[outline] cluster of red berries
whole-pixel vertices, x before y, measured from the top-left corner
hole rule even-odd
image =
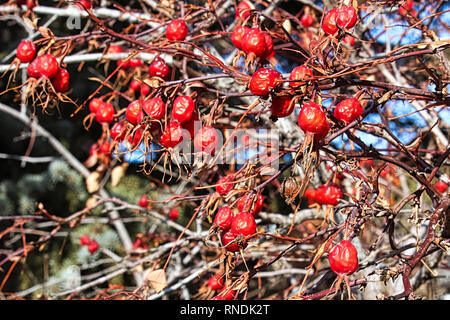
[[[80,245],[83,246],[87,245],[87,247],[90,253],[93,254],[99,249],[99,245],[97,241],[93,239],[89,239],[91,238],[87,235],[83,235],[80,239]]]
[[[37,51],[36,47],[33,41],[29,40],[24,40],[18,45],[16,55],[21,63],[29,63],[27,71],[29,77],[39,79],[37,78],[45,77],[51,80],[52,85],[56,92],[66,92],[69,88],[69,81],[70,79],[68,71],[60,66],[56,58],[52,54],[47,54],[36,57]]]
[[[255,217],[262,211],[264,198],[261,194],[256,195],[251,193],[247,193],[237,200],[237,208],[240,212],[235,215],[229,206],[224,206],[220,208],[216,214],[214,221],[214,225],[221,231],[221,241],[228,251],[232,252],[236,252],[247,247],[247,241],[240,241],[241,239],[256,233],[256,224]],[[228,176],[219,180],[218,185],[216,188],[218,193],[221,195],[226,195],[233,188],[233,184],[222,184],[225,182],[229,182],[230,178]]]
[[[325,15],[323,19],[322,30],[327,34],[332,35],[336,34],[340,30],[347,30],[352,28],[355,26],[358,19],[358,14],[356,10],[351,6],[342,6],[342,7],[329,10]]]
[[[323,204],[327,205],[334,206],[338,204],[341,198],[342,200],[343,194],[340,188],[334,184],[329,185],[320,185],[317,189],[309,188],[305,191],[304,197],[307,198],[309,203],[314,203]]]
[[[268,33],[262,31],[258,28],[249,28],[245,26],[239,26],[233,31],[231,39],[236,48],[243,51],[247,56],[252,57],[258,57],[262,59],[265,59],[272,55],[273,51],[274,45],[272,38]]]

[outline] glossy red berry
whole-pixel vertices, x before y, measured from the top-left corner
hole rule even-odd
[[[98,107],[95,114],[96,116],[96,120],[100,123],[108,123],[108,124],[112,122],[114,118],[115,110],[111,103],[106,102],[102,102]]]
[[[144,208],[148,206],[149,202],[149,199],[147,195],[145,194],[143,194],[139,199],[139,203],[138,201],[139,206]]]
[[[181,123],[188,121],[192,116],[195,108],[195,104],[193,99],[189,96],[179,96],[174,100],[172,108],[172,116],[173,120],[175,120]]]
[[[125,139],[126,133],[126,123],[123,121],[118,121],[120,122],[116,122],[111,128],[110,131],[110,135],[113,140],[122,141]]]
[[[96,113],[99,107],[103,102],[100,98],[94,98],[90,101],[89,106],[89,108],[90,112],[95,113]]]
[[[338,13],[338,9],[337,8],[333,9],[332,9],[326,13],[323,19],[322,30],[327,34],[332,35],[338,32],[337,19]]]
[[[308,13],[304,13],[301,18],[300,21],[304,27],[308,27],[312,26],[314,22],[314,18]]]
[[[167,64],[162,58],[158,57],[156,57],[149,66],[148,70],[149,74],[153,77],[159,77],[165,80],[169,78],[171,70],[169,66]]]
[[[55,77],[51,80],[53,86],[56,92],[65,92],[69,89],[70,79],[70,78],[69,74],[67,70],[63,68],[59,68],[57,73]]]
[[[84,8],[89,9],[93,8],[92,7],[92,2],[87,0],[78,0],[80,1],[76,3],[76,6],[79,7],[79,8],[84,10]]]
[[[342,101],[338,103],[334,111],[334,116],[339,120],[343,121],[347,123],[351,122],[363,114],[363,109],[358,99],[354,98],[350,98]]]
[[[234,187],[234,184],[229,182],[233,182],[234,181],[234,177],[232,176],[227,176],[220,178],[217,182],[216,190],[218,194],[222,196],[226,196]]]
[[[281,83],[280,81],[282,78],[281,74],[277,71],[269,68],[260,68],[253,74],[249,84],[249,89],[253,94],[261,96],[267,96],[272,90],[276,90],[279,87]]]
[[[231,38],[232,42],[237,49],[242,50],[242,43],[243,39],[247,33],[247,32],[251,29],[245,26],[239,26],[237,27],[236,27],[232,34]]]
[[[158,97],[155,97],[150,99],[143,102],[143,109],[145,113],[153,119],[155,120],[159,120],[163,118],[165,114],[165,104],[162,100],[162,99]]]
[[[88,245],[88,249],[91,254],[95,253],[99,248],[99,245],[97,241],[96,240],[92,240]]]
[[[90,239],[88,235],[83,235],[80,239],[80,244],[81,246],[88,245],[90,243]]]
[[[233,213],[230,207],[226,206],[220,208],[216,214],[214,221],[214,224],[218,226],[221,230],[226,231],[230,229],[232,220],[233,220]]]
[[[222,245],[225,246],[227,251],[234,252],[238,252],[240,248],[239,247],[238,243],[236,242],[230,243],[236,239],[236,235],[230,230],[229,230],[225,232],[224,232],[221,238]],[[248,244],[245,242],[243,243],[241,243],[241,248],[244,249],[246,248]]]
[[[208,279],[208,285],[210,289],[216,291],[216,290],[220,290],[223,288],[224,282],[223,278],[221,275],[215,274],[217,275],[214,275]]]
[[[58,62],[54,56],[50,54],[46,54],[37,58],[38,60],[37,66],[39,74],[42,76],[46,76],[47,78],[52,79],[57,75],[59,68]]]
[[[143,104],[142,100],[136,100],[132,102],[131,102],[128,106],[125,114],[126,118],[131,124],[136,125],[142,120],[143,114],[142,108]]]
[[[179,212],[176,208],[172,208],[169,213],[169,218],[171,221],[175,221],[177,220],[179,216]]]
[[[296,67],[292,70],[290,75],[289,80],[304,80],[313,76],[313,74],[312,70],[304,65],[301,65]],[[290,81],[288,86],[294,87],[301,86],[305,84],[306,84],[306,82],[300,81]]]
[[[264,34],[259,28],[253,28],[246,32],[242,40],[241,45],[242,49],[247,55],[252,54],[257,57],[264,57],[267,47],[266,42],[266,38]]]
[[[172,20],[167,27],[166,32],[166,38],[170,41],[181,41],[185,39],[188,34],[188,27],[185,21],[180,19],[175,19],[177,20]]]
[[[343,240],[337,244],[330,250],[329,257],[330,266],[333,272],[340,276],[346,275],[350,275],[356,271],[359,267],[358,259],[357,255],[357,251],[354,245],[348,240]]]
[[[36,48],[34,42],[29,40],[25,40],[21,41],[17,48],[16,56],[22,63],[26,63],[30,62],[35,58],[36,54]]]
[[[183,130],[179,122],[175,121],[170,121],[168,125],[165,130],[160,137],[160,141],[163,146],[167,148],[172,148],[179,144],[183,139],[182,130]]]
[[[232,219],[231,227],[230,230],[233,234],[238,235],[246,236],[254,234],[256,231],[256,224],[255,219],[252,213],[246,212],[242,212],[238,214]]]
[[[134,58],[133,58],[129,60],[129,67],[134,68],[142,67],[143,65],[143,64],[142,60]]]
[[[440,193],[444,193],[448,187],[448,185],[442,181],[440,180],[435,183],[436,190],[437,189]]]
[[[263,208],[264,197],[260,194],[256,195],[255,194],[247,193],[238,200],[237,204],[237,208],[242,212],[248,212],[252,214],[254,216],[258,215],[262,210]]]
[[[38,64],[39,63],[38,59],[34,59],[28,66],[27,71],[28,76],[32,78],[36,78],[36,79],[40,77],[41,76],[39,71]]]
[[[272,37],[269,34],[265,33],[264,32],[265,42],[265,50],[261,57],[266,59],[270,57],[274,52],[274,45]]]
[[[340,202],[339,201],[343,196],[341,189],[337,186],[333,184],[328,186],[325,193],[326,203],[326,204],[331,205],[336,205]]]
[[[145,83],[142,83],[140,89],[141,98],[142,97],[147,97],[151,90],[150,86]]]
[[[241,19],[245,19],[250,16],[250,12],[249,10],[253,9],[253,7],[250,3],[246,1],[243,1],[239,3],[236,8],[236,19],[243,18]]]
[[[312,102],[303,105],[298,118],[298,123],[302,130],[306,133],[314,134],[315,141],[318,141],[324,138],[327,134],[329,130],[329,123],[323,110],[322,107]]]
[[[181,123],[182,128],[186,130],[182,132],[185,137],[186,141],[190,141],[195,135],[196,130],[198,130],[198,127],[202,124],[198,125],[197,127],[197,124],[199,124],[199,118],[198,113],[194,110],[193,114],[191,118],[185,122]]]
[[[336,22],[337,26],[343,29],[350,29],[354,27],[355,26],[358,19],[358,15],[356,10],[351,6],[342,6],[344,7],[339,8],[337,13]]]
[[[195,134],[194,139],[194,146],[196,151],[201,151],[210,154],[214,154],[218,147],[219,141],[219,137],[214,127],[208,126],[202,126],[199,131]]]
[[[272,98],[271,111],[272,116],[276,117],[277,118],[281,118],[289,116],[293,111],[295,105],[292,100],[293,100],[292,96],[273,96]]]

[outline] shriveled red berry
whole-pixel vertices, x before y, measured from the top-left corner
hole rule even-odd
[[[258,215],[262,210],[263,208],[264,197],[260,194],[256,195],[255,194],[247,193],[239,199],[237,203],[237,207],[241,212],[243,211],[251,213],[254,216]]]
[[[221,230],[226,231],[230,229],[232,220],[233,218],[233,213],[230,207],[226,206],[220,208],[216,214],[214,221],[214,224],[218,226]]]
[[[99,107],[103,102],[100,98],[94,98],[90,101],[89,106],[89,108],[90,112],[95,113],[96,113]]]
[[[69,88],[70,80],[70,76],[67,70],[63,68],[59,68],[57,73],[56,75],[51,81],[54,88],[57,92],[66,92]]]
[[[233,234],[238,235],[246,236],[254,234],[256,231],[256,224],[255,219],[252,213],[248,212],[242,212],[238,214],[232,219],[231,227],[230,230]]]
[[[171,221],[175,221],[177,220],[179,216],[179,212],[178,209],[174,208],[172,208],[169,213],[169,218]]]
[[[26,63],[30,62],[35,58],[36,54],[36,48],[34,42],[30,40],[25,40],[21,41],[17,48],[16,56],[22,63]]]
[[[111,128],[110,131],[110,135],[113,140],[122,141],[125,139],[126,133],[126,123],[123,121],[118,121],[120,122],[116,122]]]
[[[231,38],[232,42],[237,49],[241,50],[242,48],[242,41],[247,32],[251,29],[245,26],[239,26],[237,27],[236,27],[232,34]]]
[[[166,32],[166,38],[170,41],[181,41],[185,39],[188,33],[188,27],[185,21],[180,19],[175,19],[177,20],[172,20],[167,27]]]
[[[348,240],[343,240],[337,244],[330,250],[329,257],[330,267],[337,275],[341,276],[346,275],[350,275],[356,271],[359,267],[358,259],[357,255],[357,251],[354,245]]]
[[[226,196],[234,187],[234,184],[229,182],[233,182],[234,181],[234,177],[232,176],[227,176],[220,178],[217,182],[216,190],[218,194],[222,196]]]
[[[141,194],[143,195],[139,198],[139,202],[138,203],[140,207],[144,207],[144,208],[148,206],[149,202],[149,199],[147,195],[145,194]]]
[[[143,102],[143,109],[146,114],[152,118],[152,119],[159,120],[163,118],[165,114],[165,104],[162,99],[158,97],[155,97],[150,99]]]
[[[338,32],[337,20],[338,12],[338,8],[334,8],[327,12],[324,17],[322,27],[323,31],[327,34],[332,35]]]
[[[440,193],[444,193],[448,187],[448,185],[442,181],[440,180],[435,183],[436,190],[437,189]]]
[[[313,71],[309,68],[304,65],[301,65],[296,67],[292,70],[290,75],[289,80],[305,80],[305,79],[313,76]],[[294,87],[301,86],[305,84],[306,84],[306,82],[300,81],[290,81],[288,86]]]
[[[115,108],[110,103],[106,102],[102,102],[98,107],[95,114],[96,116],[96,120],[100,123],[110,123],[113,121],[115,112]]]
[[[45,54],[45,55],[38,57],[38,61],[37,65],[38,71],[41,76],[45,76],[50,79],[52,79],[57,75],[59,68],[58,62],[54,56],[50,54]]]
[[[221,238],[222,245],[225,246],[227,251],[234,252],[238,252],[240,248],[237,242],[232,242],[236,239],[236,235],[230,230],[224,232]],[[245,242],[243,243],[241,243],[241,248],[244,249],[246,248],[248,244]]]
[[[39,71],[38,65],[39,61],[38,59],[34,59],[28,66],[27,71],[28,76],[32,78],[36,78],[36,79],[40,77],[41,75]]]
[[[236,19],[240,18],[245,19],[250,16],[250,10],[254,8],[248,1],[241,1],[236,7]]]
[[[195,104],[193,99],[189,96],[179,96],[174,100],[172,108],[172,116],[173,120],[175,120],[181,123],[188,121],[192,116],[195,108]]]
[[[143,114],[142,109],[143,103],[141,99],[133,101],[127,107],[125,115],[127,120],[134,125],[137,125],[142,119]]]
[[[151,76],[154,77],[154,76],[159,77],[165,80],[169,79],[171,69],[163,59],[159,57],[156,57],[149,66],[148,71]]]
[[[306,133],[314,134],[315,141],[318,141],[324,138],[327,134],[329,130],[329,123],[323,110],[320,106],[312,102],[303,105],[298,118],[298,123],[302,130]]]
[[[245,34],[242,40],[241,45],[242,49],[247,55],[252,54],[256,56],[256,57],[260,57],[264,56],[266,49],[266,38],[264,34],[260,29],[256,28],[252,28]]]
[[[272,116],[276,117],[277,118],[281,118],[289,116],[293,111],[294,109],[294,103],[292,103],[292,99],[293,100],[292,96],[273,96],[272,98],[271,111]]]
[[[90,9],[92,8],[92,2],[87,0],[78,0],[80,1],[76,3],[76,6],[83,10],[85,9],[83,8]]]
[[[301,18],[300,21],[304,27],[308,27],[312,26],[314,22],[314,18],[308,13],[304,13]]]
[[[351,122],[357,118],[363,113],[363,109],[358,99],[354,98],[350,98],[342,101],[338,103],[334,111],[334,116],[339,120],[341,120],[347,123]]]
[[[182,132],[182,128],[179,122],[175,121],[170,121],[168,125],[165,130],[160,137],[160,141],[163,146],[167,148],[172,148],[179,144],[183,139]]]
[[[272,90],[276,90],[279,86],[281,82],[282,76],[278,71],[268,68],[260,68],[253,74],[249,84],[249,89],[253,94],[261,96],[267,96]]]
[[[223,288],[224,282],[223,278],[221,275],[215,274],[217,275],[214,275],[208,279],[208,285],[210,289],[215,291]]]
[[[99,245],[97,241],[96,240],[92,240],[88,245],[88,249],[91,254],[95,253],[99,248]]]
[[[219,142],[219,138],[217,133],[214,127],[208,126],[204,126],[194,135],[194,146],[197,151],[202,151],[209,154],[214,154],[218,146]]]
[[[88,245],[90,243],[90,239],[88,235],[83,235],[80,239],[80,245],[85,246],[83,245]]]
[[[338,12],[336,18],[336,22],[337,26],[343,29],[350,29],[354,27],[355,26],[358,19],[358,15],[356,10],[351,6],[344,6],[340,8],[339,7]]]

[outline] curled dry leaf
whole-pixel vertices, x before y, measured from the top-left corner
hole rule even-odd
[[[152,288],[157,292],[159,292],[163,290],[166,286],[167,285],[165,271],[162,269],[159,269],[155,270],[150,270],[146,271],[145,276],[145,280],[149,282]]]
[[[94,170],[86,179],[86,186],[89,193],[93,193],[99,190],[100,186],[101,179],[101,175],[99,172],[95,171]]]

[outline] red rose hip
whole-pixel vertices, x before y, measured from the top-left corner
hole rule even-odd
[[[185,122],[191,119],[192,116],[195,108],[195,104],[193,99],[189,96],[178,96],[173,103],[172,110],[172,116],[173,120],[175,120],[181,123]]]
[[[50,54],[46,54],[37,58],[38,59],[37,68],[40,75],[45,76],[50,79],[52,79],[57,75],[59,68],[58,62],[54,56]]]
[[[279,82],[282,78],[281,74],[275,70],[268,68],[260,68],[253,74],[249,84],[249,89],[253,94],[261,96],[267,96],[272,90],[276,90],[279,86],[281,82]]]
[[[237,204],[237,208],[242,212],[248,212],[255,216],[261,212],[263,208],[264,197],[260,194],[256,195],[255,194],[247,193],[238,200]]]
[[[180,19],[175,19],[177,20],[172,20],[167,27],[166,32],[166,38],[170,41],[181,41],[185,39],[188,33],[188,29],[187,25],[185,21]]]
[[[254,216],[251,213],[247,212],[241,212],[234,217],[231,224],[231,228],[230,230],[233,234],[238,235],[246,236],[254,234],[256,231],[256,224]]]
[[[202,151],[209,154],[214,154],[218,146],[219,140],[218,134],[214,128],[210,126],[204,126],[195,134],[194,141],[194,146],[197,151]]]
[[[66,92],[69,88],[70,77],[68,72],[67,70],[63,68],[59,68],[57,73],[55,77],[51,80],[53,86],[56,92]]]
[[[34,42],[29,40],[25,40],[21,41],[17,48],[17,52],[16,55],[19,60],[23,63],[27,63],[32,61],[35,58],[36,54],[36,48]]]
[[[329,124],[325,114],[321,107],[313,102],[310,102],[302,106],[298,119],[298,123],[302,130],[306,133],[314,134],[315,141],[318,141],[324,138],[327,134],[329,130]]]
[[[227,176],[220,178],[217,182],[216,190],[220,196],[225,196],[234,188],[234,184],[229,182],[235,181],[233,176]]]
[[[344,276],[350,275],[356,271],[359,267],[358,259],[357,255],[357,251],[354,245],[348,240],[343,240],[337,244],[330,250],[329,257],[330,267],[337,275],[341,276],[346,275]]]
[[[215,223],[221,230],[226,231],[230,229],[233,218],[233,213],[230,207],[226,206],[225,206],[221,208],[220,208],[216,214],[214,221],[214,225]]]

